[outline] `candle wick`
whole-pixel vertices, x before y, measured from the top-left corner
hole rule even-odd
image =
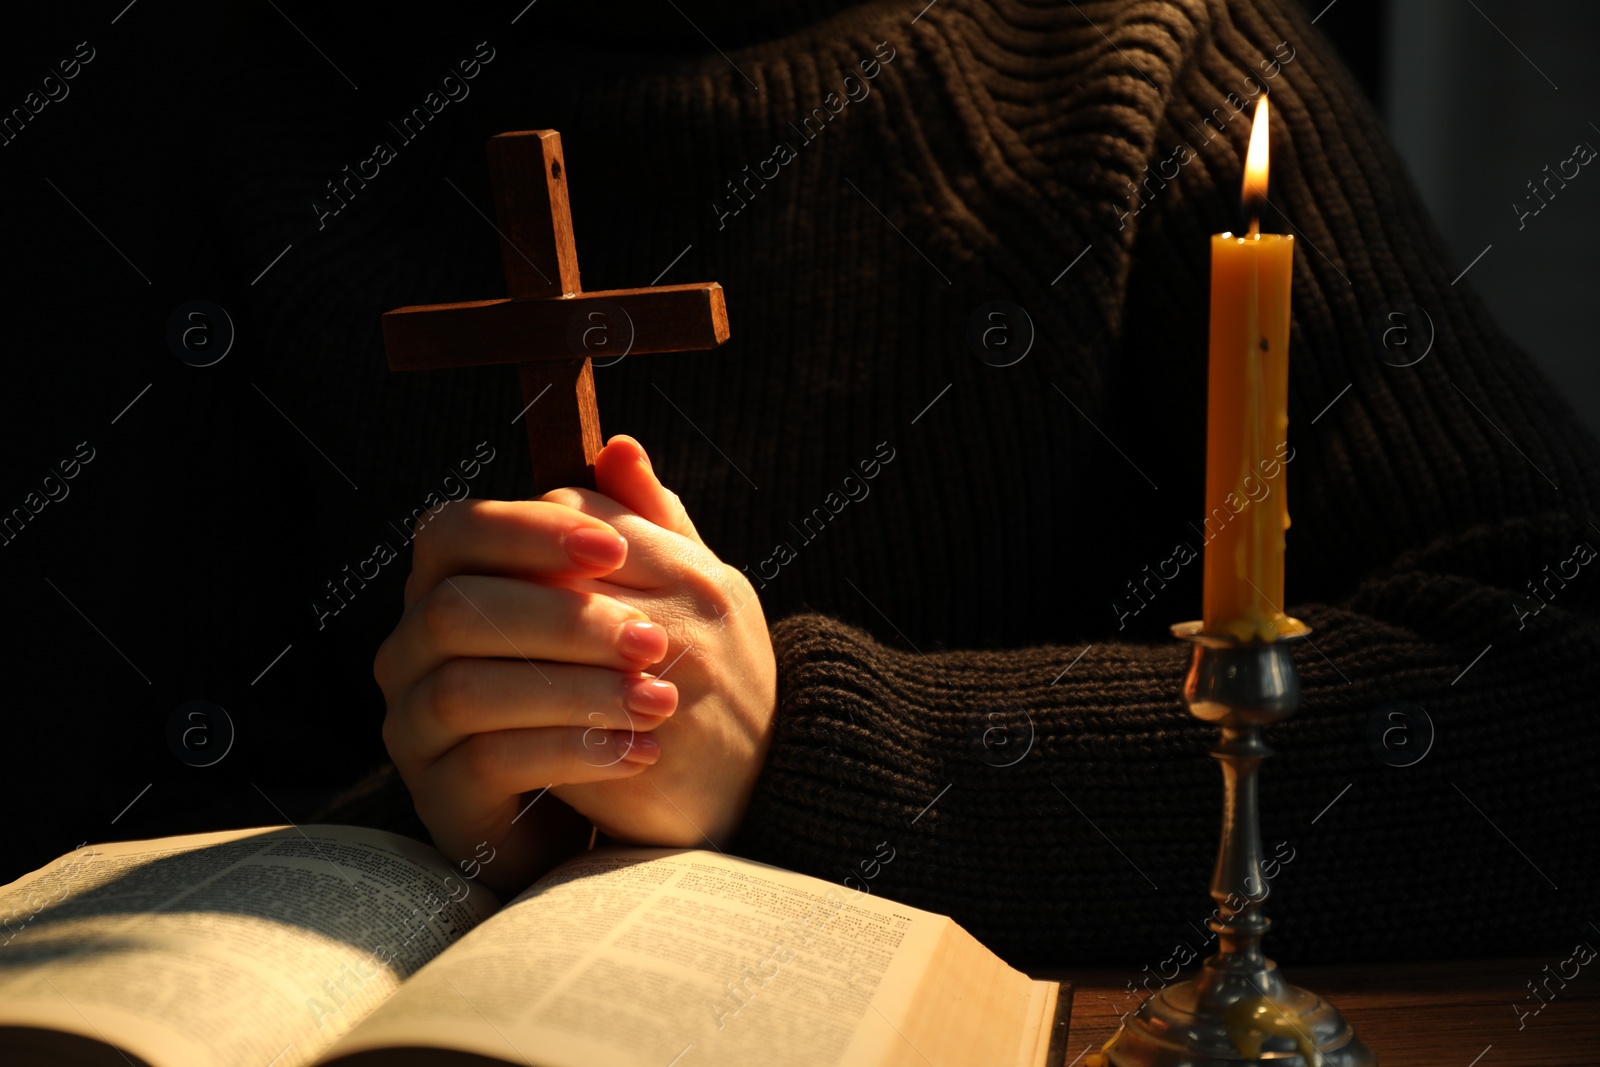
[[[1255,238],[1259,236],[1260,230],[1259,216],[1256,212],[1252,211],[1248,231],[1248,237]]]

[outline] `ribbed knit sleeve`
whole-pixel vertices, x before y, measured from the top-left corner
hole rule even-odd
[[[1294,651],[1305,693],[1298,715],[1267,733],[1278,754],[1263,766],[1264,837],[1274,864],[1272,954],[1325,960],[1472,955],[1561,947],[1582,934],[1597,862],[1570,830],[1600,824],[1592,767],[1600,752],[1600,580],[1593,568],[1600,475],[1594,442],[1524,354],[1500,332],[1445,253],[1377,118],[1294,4],[1233,0],[1227,3],[1087,3],[1046,10],[1012,3],[932,9],[908,50],[990,49],[976,107],[997,132],[973,182],[1028,181],[1054,236],[1076,228],[1089,257],[1039,318],[1065,333],[1113,294],[1111,363],[1068,387],[1117,451],[1105,454],[1131,504],[1083,499],[1077,522],[1115,526],[1122,515],[1171,528],[1171,541],[1202,547],[1203,501],[1169,493],[1201,484],[1208,233],[1234,228],[1250,102],[1266,86],[1275,105],[1272,206],[1264,227],[1295,234],[1290,414],[1288,610],[1315,629]],[[1215,732],[1189,720],[1177,696],[1188,653],[1160,629],[1199,612],[1156,583],[1151,608],[1123,631],[1115,608],[1076,640],[1017,650],[922,653],[810,613],[774,625],[781,681],[776,738],[738,844],[753,855],[952,914],[1013,960],[1168,959],[1177,941],[1201,948],[1220,803],[1220,776],[1204,752]],[[1412,330],[1411,367],[1386,363],[1375,337],[1396,320]],[[984,566],[997,586],[1030,581],[1029,561],[947,560],[945,567]],[[1079,558],[1072,565],[1090,572],[1121,563]]]

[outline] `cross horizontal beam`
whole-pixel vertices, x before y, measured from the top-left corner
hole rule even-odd
[[[720,345],[730,337],[723,289],[717,282],[635,289],[583,292],[567,298],[521,300],[501,299],[404,307],[386,312],[381,320],[390,369],[398,371],[582,359],[588,356],[605,357],[621,350],[625,340],[614,335],[625,326],[614,322],[606,324],[613,335],[610,349],[585,350],[581,342],[584,307],[595,308],[601,301],[622,308],[631,322],[632,341],[628,354],[710,349]]]

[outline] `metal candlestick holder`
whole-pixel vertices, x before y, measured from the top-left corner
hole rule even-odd
[[[1231,637],[1203,633],[1200,621],[1173,625],[1174,635],[1193,644],[1193,655],[1183,688],[1184,699],[1194,717],[1220,726],[1220,741],[1211,751],[1221,765],[1225,788],[1221,840],[1209,892],[1218,909],[1208,924],[1218,937],[1218,949],[1191,979],[1161,988],[1146,1000],[1102,1050],[1097,1060],[1112,1067],[1237,1067],[1242,1064],[1276,1067],[1376,1067],[1377,1060],[1331,1003],[1282,979],[1275,963],[1262,954],[1260,942],[1270,925],[1261,908],[1268,894],[1259,824],[1258,767],[1271,751],[1262,740],[1261,727],[1290,717],[1299,702],[1299,680],[1291,659],[1289,642],[1307,631],[1270,642],[1243,642]]]

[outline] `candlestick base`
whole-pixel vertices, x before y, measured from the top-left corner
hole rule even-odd
[[[1261,737],[1261,726],[1290,717],[1299,701],[1299,685],[1288,642],[1309,632],[1309,627],[1271,642],[1242,642],[1233,637],[1204,633],[1198,621],[1172,626],[1175,636],[1193,643],[1193,655],[1182,693],[1192,715],[1221,727],[1219,743],[1212,751],[1224,774],[1224,802],[1221,841],[1209,891],[1218,908],[1208,925],[1218,936],[1219,949],[1192,978],[1154,992],[1100,1051],[1085,1060],[1086,1067],[1237,1067],[1243,1063],[1276,1067],[1376,1067],[1377,1061],[1331,1002],[1282,980],[1275,963],[1261,954],[1260,941],[1271,924],[1260,909],[1270,890],[1262,868],[1257,781],[1258,765],[1270,752]]]
[[[1126,1022],[1104,1049],[1084,1062],[1109,1067],[1239,1067],[1244,1064],[1277,1067],[1378,1067],[1375,1055],[1361,1043],[1335,1006],[1313,993],[1283,981],[1270,960],[1256,975],[1218,973],[1207,966],[1194,978],[1156,991]]]

